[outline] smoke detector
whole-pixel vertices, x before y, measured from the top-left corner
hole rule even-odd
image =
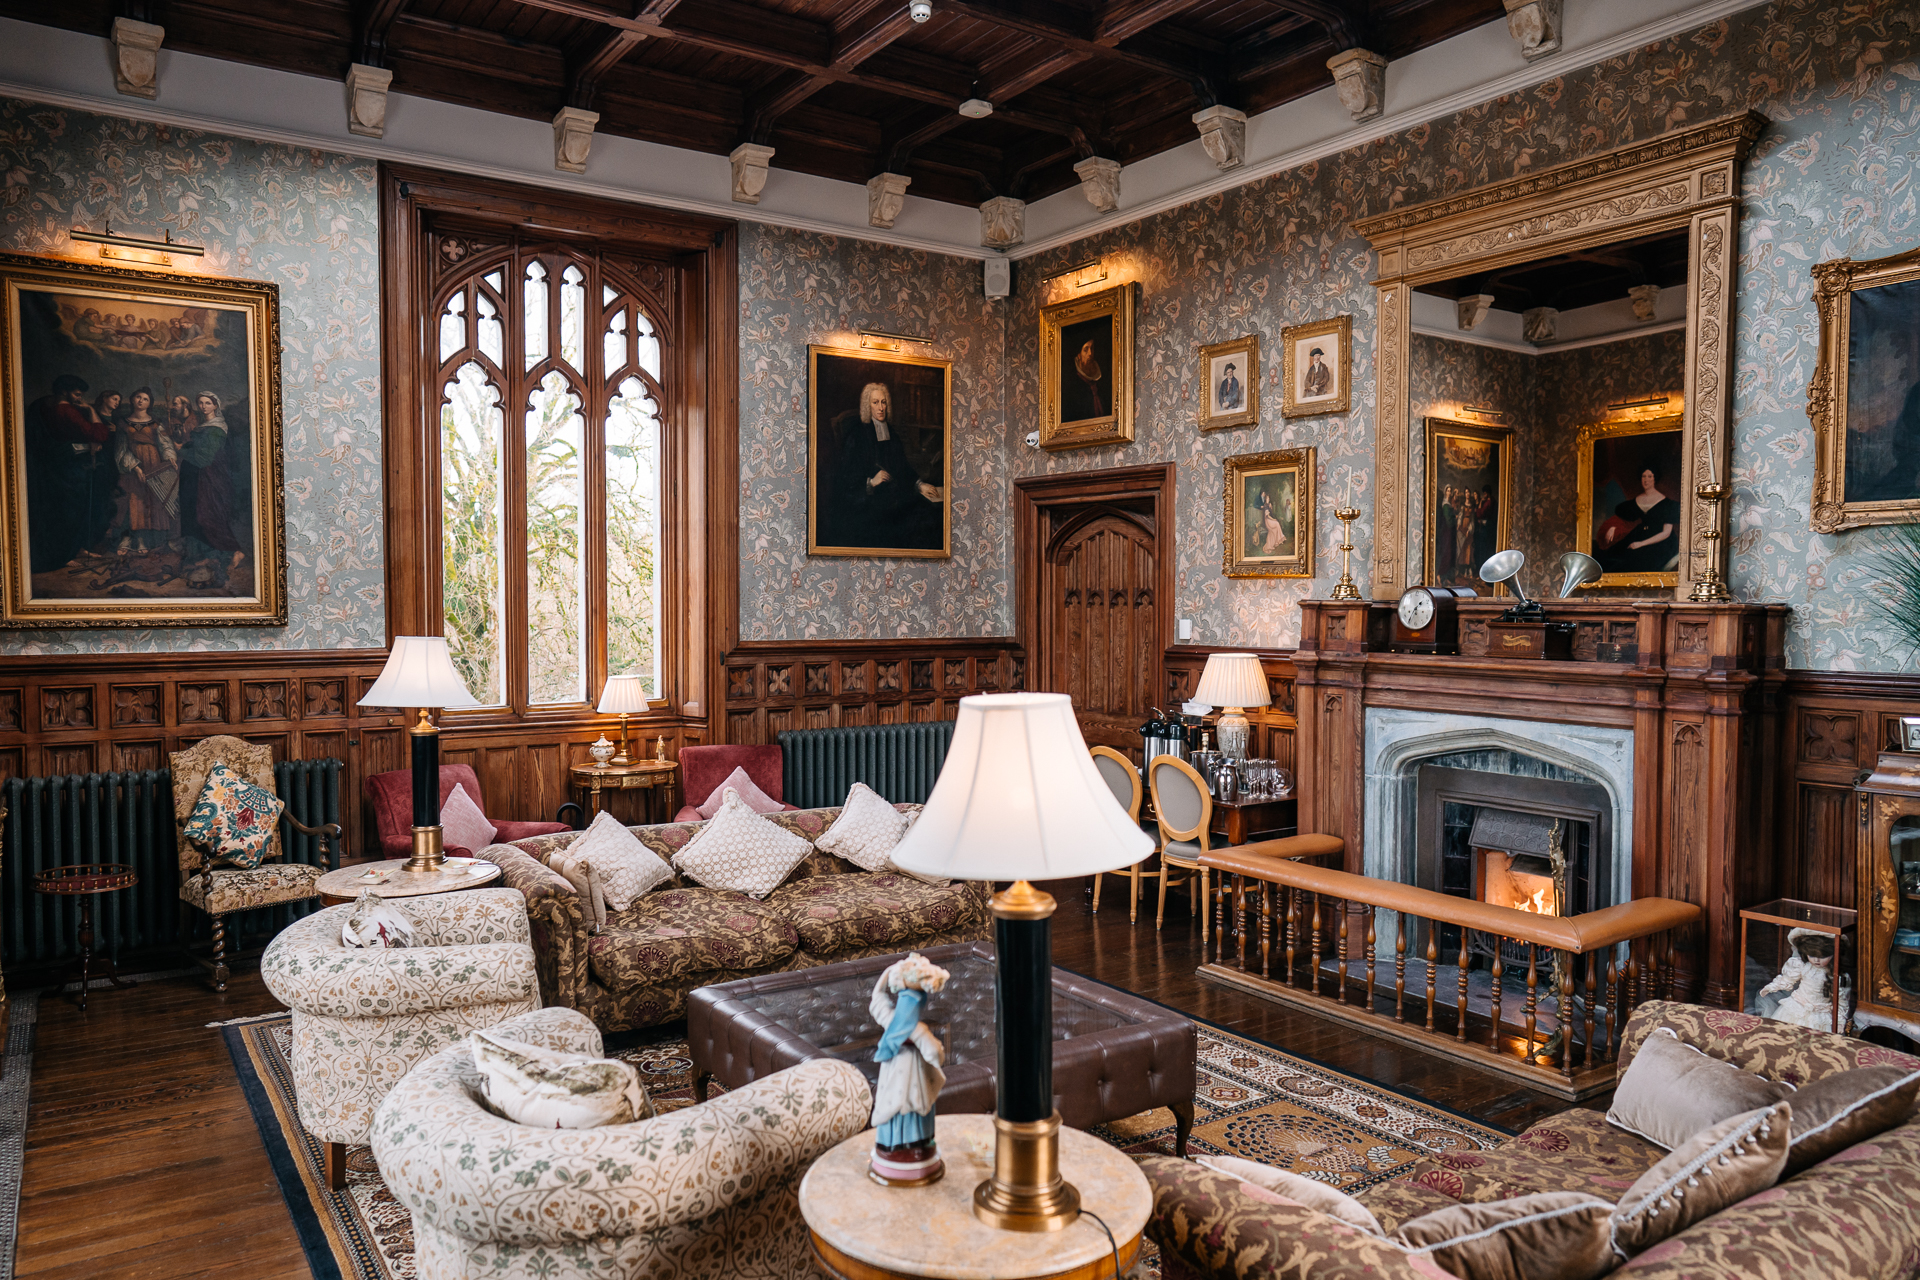
[[[933,8],[931,0],[912,0],[909,9],[909,15],[914,23],[924,23],[932,17]]]
[[[983,118],[991,115],[994,109],[993,104],[989,101],[979,98],[971,98],[962,102],[957,109],[959,114],[965,117],[973,119]]]

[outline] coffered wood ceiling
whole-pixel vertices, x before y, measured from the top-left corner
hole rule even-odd
[[[0,0],[0,15],[106,36],[119,15],[162,24],[167,48],[337,79],[355,62],[388,67],[393,91],[543,120],[568,104],[601,113],[597,131],[723,155],[746,141],[775,146],[773,166],[860,183],[885,170],[912,176],[911,195],[973,205],[1002,194],[1032,201],[1077,184],[1072,164],[1094,154],[1129,163],[1193,140],[1192,112],[1219,103],[1253,114],[1331,84],[1326,58],[1346,48],[1365,47],[1392,60],[1504,15],[1501,0],[935,0],[932,20],[913,23],[904,0],[251,0]],[[956,106],[975,96],[995,104],[985,120],[961,117]]]

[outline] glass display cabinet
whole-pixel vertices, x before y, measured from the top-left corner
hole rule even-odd
[[[1741,909],[1742,967],[1740,1005],[1744,1012],[1838,1034],[1846,1031],[1852,1019],[1856,910],[1782,898]]]
[[[1859,1012],[1912,1021],[1920,1012],[1920,753],[1883,752],[1874,769],[1857,784],[1859,833],[1856,883],[1860,952]]]

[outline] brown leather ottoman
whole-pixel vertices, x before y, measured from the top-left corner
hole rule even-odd
[[[879,1071],[871,1056],[882,1032],[867,1010],[878,974],[902,956],[895,954],[756,977],[695,989],[688,999],[687,1020],[696,1099],[704,1101],[709,1079],[733,1089],[813,1058],[834,1057],[856,1065],[874,1085]],[[1056,1105],[1066,1125],[1082,1129],[1165,1105],[1176,1117],[1176,1152],[1184,1157],[1193,1120],[1197,1037],[1194,1024],[1166,1008],[1056,968],[1053,972],[1053,1081]],[[937,1101],[941,1114],[990,1113],[995,1107],[994,947],[977,941],[926,948],[920,953],[951,972],[949,983],[928,1004],[925,1020],[947,1047],[946,1084]]]

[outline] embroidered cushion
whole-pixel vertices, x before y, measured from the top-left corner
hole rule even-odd
[[[655,1110],[633,1065],[624,1061],[554,1050],[483,1031],[473,1031],[468,1044],[481,1078],[482,1101],[491,1111],[517,1123],[547,1129],[587,1129],[612,1124],[627,1124],[654,1117]]]
[[[1615,1268],[1608,1235],[1614,1206],[1584,1192],[1553,1192],[1522,1196],[1500,1201],[1449,1206],[1404,1224],[1392,1239],[1411,1248],[1431,1250],[1433,1261],[1462,1280],[1594,1280]]]
[[[718,813],[729,789],[736,791],[753,812],[763,814],[783,811],[783,804],[765,795],[741,766],[736,766],[697,809],[703,819],[711,819]]]
[[[673,878],[673,867],[652,851],[610,813],[604,810],[566,850],[550,859],[549,866],[564,860],[572,868],[586,871],[591,889],[598,899],[593,907],[598,923],[603,926],[607,910],[625,911],[637,898]],[[574,874],[563,868],[560,873],[574,883]]]
[[[1662,1028],[1649,1036],[1622,1076],[1606,1118],[1609,1122],[1672,1152],[1695,1135],[1731,1117],[1770,1105],[1793,1092],[1788,1084],[1768,1080],[1711,1057],[1681,1040],[1671,1029]]]
[[[1313,1210],[1375,1235],[1380,1234],[1380,1225],[1373,1213],[1357,1200],[1332,1186],[1303,1176],[1237,1157],[1211,1156],[1195,1157],[1199,1164],[1276,1194],[1293,1203]]]
[[[1786,1163],[1793,1118],[1792,1104],[1783,1101],[1727,1119],[1682,1144],[1634,1183],[1616,1205],[1612,1226],[1613,1249],[1623,1260],[1641,1252],[1716,1213],[1775,1185]]]
[[[259,866],[265,849],[272,838],[284,805],[272,792],[247,781],[222,763],[216,763],[208,773],[207,781],[184,827],[184,835],[210,853],[214,864],[252,869]]]
[[[890,863],[889,855],[911,825],[911,820],[863,783],[855,782],[850,790],[841,813],[828,830],[815,841],[816,847],[845,859],[866,871],[899,870]]]
[[[674,857],[673,867],[692,880],[711,888],[732,890],[762,900],[783,882],[789,872],[814,851],[811,842],[778,826],[754,810],[730,787],[719,811]]]
[[[1854,1145],[1905,1121],[1913,1112],[1916,1094],[1920,1092],[1920,1074],[1897,1065],[1860,1068],[1825,1077],[1803,1087],[1792,1096],[1793,1119],[1788,1158],[1782,1177],[1790,1177]]]
[[[488,821],[477,802],[466,790],[463,784],[457,784],[442,803],[440,821],[445,845],[476,852],[495,843],[497,832],[495,826]]]
[[[369,890],[363,891],[354,903],[342,927],[342,944],[352,948],[405,948],[412,945],[414,930],[412,920],[397,903],[390,903]]]

